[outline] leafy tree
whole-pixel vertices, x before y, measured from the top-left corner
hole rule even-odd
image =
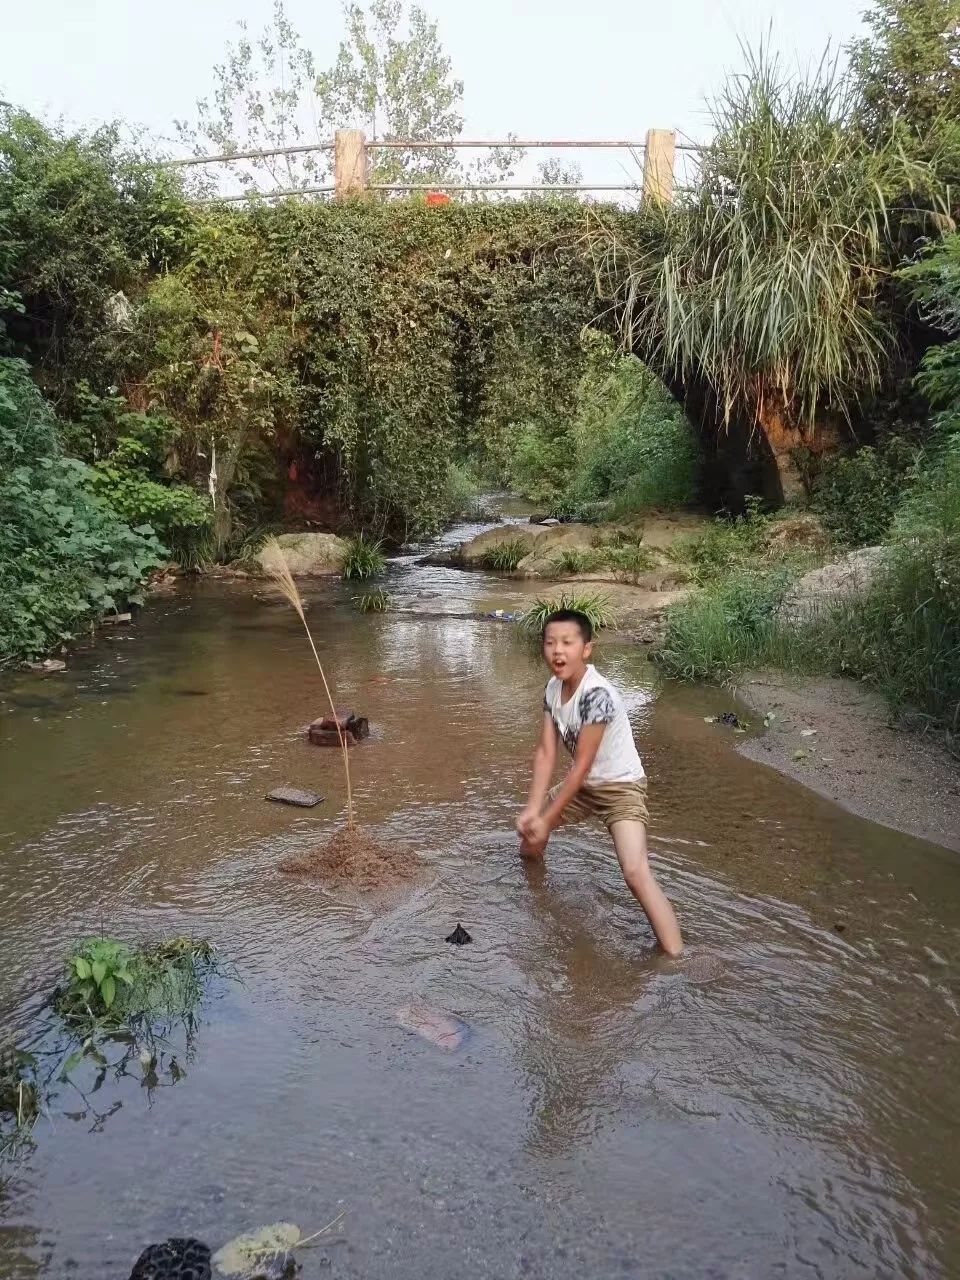
[[[894,115],[905,121],[920,139],[942,117],[960,117],[960,0],[880,0],[863,15],[870,35],[852,46],[852,63],[858,74],[866,111],[879,132],[883,130]]]
[[[864,14],[869,35],[851,46],[852,65],[862,95],[861,119],[872,139],[885,138],[893,128],[904,147],[919,157],[933,162],[945,180],[954,182],[960,175],[960,0],[879,0]]]
[[[233,153],[239,151],[278,149],[323,140],[322,127],[313,93],[316,71],[312,54],[300,44],[300,37],[286,15],[283,0],[274,0],[273,18],[256,40],[251,39],[246,22],[239,22],[240,38],[227,44],[224,61],[215,65],[213,95],[197,101],[197,122],[175,121],[178,136],[196,155]],[[258,158],[234,174],[245,187],[295,188],[323,182],[329,174],[329,159],[323,151]]]
[[[134,295],[151,272],[173,266],[181,252],[189,216],[176,176],[147,164],[143,155],[122,142],[118,126],[106,126],[89,135],[47,126],[24,111],[0,107],[0,320],[16,353],[31,357],[47,390],[61,403],[81,376],[101,381],[100,390],[117,376],[126,342],[126,302],[115,297],[122,290]]]
[[[274,0],[273,19],[257,41],[252,41],[243,23],[239,40],[228,46],[225,61],[214,68],[215,86],[212,97],[199,101],[196,127],[178,121],[179,135],[197,155],[289,147],[327,140],[340,128],[363,128],[371,141],[410,138],[436,141],[461,135],[463,83],[453,76],[451,62],[440,44],[437,26],[418,5],[407,9],[402,0],[372,0],[367,7],[353,1],[344,6],[345,35],[333,66],[317,74],[314,59],[287,18],[283,0]],[[240,182],[248,188],[300,188],[329,182],[333,158],[328,150],[288,156],[256,158],[237,171]],[[466,173],[454,149],[375,152],[371,179],[381,183],[463,181]],[[492,151],[468,170],[473,180],[488,180],[509,174],[522,153],[509,147]]]

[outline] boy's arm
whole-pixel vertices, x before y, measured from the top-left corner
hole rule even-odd
[[[544,711],[540,738],[534,756],[531,785],[525,812],[533,812],[539,815],[545,802],[556,763],[557,749],[557,729],[549,712]]]
[[[590,771],[600,746],[607,723],[584,724],[580,731],[573,763],[551,804],[543,815],[542,821],[546,824],[548,831],[553,830],[559,823],[564,810],[579,790]]]

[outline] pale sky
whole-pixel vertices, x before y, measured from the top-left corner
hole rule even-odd
[[[675,128],[695,140],[706,132],[703,97],[719,86],[724,74],[743,65],[738,41],[754,44],[768,35],[792,67],[818,60],[828,43],[840,48],[860,31],[861,0],[611,0],[423,0],[423,6],[438,21],[441,40],[465,86],[466,131],[472,136],[581,137],[642,138],[648,127]],[[271,14],[272,0],[172,0],[146,5],[117,0],[0,0],[0,96],[35,112],[89,126],[117,117],[169,139],[174,117],[193,117],[195,100],[211,88],[211,68],[243,18],[257,34]],[[287,13],[321,68],[333,60],[342,32],[340,0],[287,0]],[[592,179],[616,180],[617,156],[577,156]]]

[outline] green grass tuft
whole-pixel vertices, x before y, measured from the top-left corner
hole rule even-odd
[[[377,588],[371,591],[353,597],[353,602],[359,612],[364,614],[373,613],[386,613],[391,607],[391,598],[388,592],[382,588]]]
[[[381,575],[385,571],[386,561],[380,543],[367,540],[363,534],[349,540],[341,576],[347,580],[353,579],[365,581]]]
[[[516,538],[499,544],[488,551],[481,557],[480,564],[483,569],[496,572],[514,572],[520,563],[530,552],[530,543],[528,539]]]
[[[615,625],[616,616],[608,598],[602,595],[586,593],[582,594],[562,592],[558,597],[543,600],[539,598],[532,609],[525,613],[521,625],[523,631],[527,634],[540,639],[546,619],[553,613],[562,609],[574,610],[585,614],[590,620],[595,632]]]

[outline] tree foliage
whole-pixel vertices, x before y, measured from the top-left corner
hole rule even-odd
[[[897,256],[895,199],[903,192],[932,193],[935,186],[926,167],[909,159],[892,136],[867,147],[857,127],[855,94],[834,63],[825,62],[806,77],[788,77],[776,59],[761,51],[742,74],[731,78],[713,106],[714,138],[701,154],[698,181],[669,208],[653,206],[639,225],[642,233],[626,244],[608,232],[603,238],[604,265],[622,306],[625,341],[670,382],[705,390],[716,404],[719,424],[738,422],[764,429],[774,450],[783,454],[812,437],[823,417],[851,417],[861,402],[883,384],[897,340],[896,320],[885,299],[886,280]]]
[[[142,312],[143,378],[153,395],[208,454],[216,447],[221,486],[234,483],[224,470],[267,442],[282,456],[312,456],[314,473],[335,478],[342,504],[357,522],[391,538],[436,529],[446,514],[449,463],[466,454],[506,467],[525,425],[561,420],[575,396],[582,361],[576,336],[595,316],[593,271],[581,248],[588,215],[577,205],[448,206],[437,211],[420,203],[311,206],[288,202],[274,209],[214,210],[198,220],[191,252],[182,267],[156,283]]]
[[[223,63],[215,65],[213,95],[199,101],[197,123],[178,122],[179,136],[197,155],[273,149],[329,141],[338,129],[362,128],[372,142],[405,139],[439,141],[459,137],[463,128],[463,86],[441,44],[436,23],[417,5],[408,6],[400,0],[372,0],[366,5],[350,2],[343,6],[345,33],[332,66],[318,73],[314,56],[303,44],[287,15],[283,0],[275,0],[272,20],[256,40],[242,22],[238,39],[228,45]],[[251,189],[296,188],[329,183],[332,172],[332,155],[327,149],[292,155],[255,158],[235,170],[240,183]],[[375,151],[370,178],[378,183],[463,181],[467,174],[454,149]],[[474,179],[508,175],[522,154],[510,147],[493,150],[470,169]]]
[[[110,305],[120,291],[136,295],[152,273],[173,266],[181,252],[188,216],[177,179],[145,162],[145,156],[124,143],[116,125],[77,135],[46,125],[23,111],[0,107],[0,317],[14,351],[32,360],[49,392],[59,401],[66,387],[86,376],[100,381],[99,391],[118,377],[126,307]]]
[[[852,65],[862,98],[860,118],[871,140],[884,140],[893,128],[909,151],[935,163],[946,180],[955,181],[960,174],[957,163],[960,158],[960,0],[879,0],[864,14],[868,35],[853,45],[851,52]]]

